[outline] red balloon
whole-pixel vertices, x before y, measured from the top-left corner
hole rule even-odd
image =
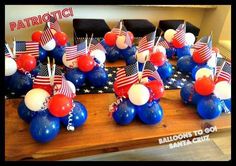
[[[156,66],[162,66],[165,62],[167,58],[166,59],[166,55],[161,52],[157,51],[157,52],[151,54],[150,57],[150,61]]]
[[[104,37],[105,42],[107,45],[111,47],[111,46],[115,46],[117,38],[117,35],[115,33],[111,32],[107,32]]]
[[[39,42],[40,42],[40,40],[42,35],[42,31],[37,31],[33,33],[32,36],[32,41]]]
[[[73,102],[72,99],[62,94],[57,94],[53,96],[52,96],[49,101],[48,104],[48,109],[50,113],[56,117],[63,117],[67,115],[68,115],[71,110],[73,106]]]
[[[163,82],[158,80],[153,80],[155,81],[151,81],[144,84],[146,87],[150,89],[150,96],[149,101],[156,100],[160,99],[164,94],[164,86]]]
[[[179,41],[174,38],[173,37],[172,43],[175,48],[180,48],[184,47],[184,43],[180,43]]]
[[[197,64],[202,64],[207,62],[208,59],[211,59],[209,58],[205,60],[202,58],[197,50],[194,50],[192,57],[194,62],[199,63]]]
[[[68,35],[67,37],[66,33],[62,32],[57,32],[54,34],[54,38],[57,44],[57,45],[64,46],[65,46],[68,41]]]
[[[19,70],[23,72],[27,71],[28,72],[32,71],[36,66],[36,58],[33,56],[29,54],[21,54],[16,60],[17,65]]]
[[[197,93],[199,93],[201,95],[206,96],[211,94],[212,93],[213,93],[215,86],[215,84],[213,80],[209,77],[204,76],[196,80],[195,85],[194,83],[194,87]]]
[[[45,85],[33,84],[33,89],[36,88],[40,88],[46,90],[50,95],[50,97],[53,93],[53,89],[51,85]]]
[[[126,96],[124,97],[128,98],[128,91],[132,85],[133,84],[127,85],[123,87],[118,88],[117,86],[117,82],[115,81],[114,80],[113,86],[115,94],[119,97]]]
[[[131,40],[131,42],[132,44],[134,40],[134,36],[132,32],[128,31],[127,32]]]
[[[78,67],[81,71],[85,72],[89,72],[89,71],[93,70],[94,66],[95,66],[95,62],[93,58],[91,56],[87,55],[81,55],[77,60],[79,61],[77,61],[78,63]]]

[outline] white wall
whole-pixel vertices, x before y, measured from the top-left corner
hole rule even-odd
[[[68,7],[72,7],[74,12],[74,18],[98,18],[105,19],[109,26],[112,27],[117,24],[120,19],[147,19],[155,25],[157,25],[161,19],[184,19],[190,22],[198,27],[200,27],[205,10],[206,9],[200,8],[167,8],[159,7],[137,6],[126,6],[104,5],[43,5],[5,5],[5,37],[6,41],[11,43],[14,36],[18,40],[30,40],[32,32],[39,30],[43,30],[44,24],[23,29],[20,30],[10,31],[9,22],[27,18],[28,17],[40,15],[44,13],[66,8]],[[62,20],[59,20],[62,30],[67,33],[71,40],[73,35],[72,32],[72,17],[69,17]]]

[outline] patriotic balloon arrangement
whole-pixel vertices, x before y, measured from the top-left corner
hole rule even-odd
[[[199,69],[195,77],[196,79],[195,83],[189,83],[183,86],[180,92],[181,97],[184,102],[188,104],[193,104],[197,106],[197,111],[201,118],[206,119],[214,119],[220,116],[222,112],[231,113],[231,63],[227,61],[223,58],[219,58],[216,63],[216,67],[215,74],[212,70],[208,71],[207,67],[205,71],[204,68]],[[196,55],[200,56],[199,54]]]
[[[75,96],[75,86],[70,81],[66,80],[64,76],[59,67],[56,66],[54,60],[52,70],[49,62],[47,65],[41,65],[40,71],[34,80],[33,89],[27,92],[24,99],[18,106],[18,113],[19,117],[30,125],[29,129],[31,134],[32,138],[38,142],[42,143],[46,143],[53,140],[58,134],[60,130],[60,123],[66,126],[68,131],[74,131],[76,127],[78,127],[84,124],[87,118],[87,111],[84,105],[77,101],[72,101]]]
[[[195,37],[192,33],[188,32],[186,34],[186,24],[185,21],[182,25],[181,23],[176,30],[172,29],[170,29],[166,30],[164,34],[164,38],[166,42],[166,46],[165,44],[167,58],[176,58],[178,59],[184,56],[191,55],[191,47],[194,43],[195,41]]]
[[[91,86],[98,87],[102,87],[106,85],[108,80],[108,76],[104,68],[104,64],[106,59],[105,55],[106,51],[102,45],[97,40],[93,38],[93,34],[88,45],[88,41],[87,36],[85,40],[85,41],[73,46],[66,46],[65,50],[65,55],[63,55],[63,64],[67,67],[67,71],[66,72],[65,77],[69,80],[75,85],[76,89],[79,88],[85,84],[86,80],[88,80],[88,81]]]
[[[107,52],[106,57],[107,61],[112,62],[114,62],[118,60],[119,59],[123,59],[127,62],[131,61],[135,58],[134,57],[136,51],[136,47],[133,44],[134,38],[134,34],[133,36],[132,32],[128,31],[127,30],[123,24],[123,23],[121,20],[120,23],[109,32],[106,33],[104,37],[104,40],[101,41],[102,46],[103,45]]]
[[[161,37],[162,33],[160,35],[156,42],[156,45],[155,43],[156,29],[155,31],[148,34],[141,39],[138,44],[138,48],[136,53],[135,56],[138,62],[140,67],[139,70],[141,70],[143,66],[146,59],[151,61],[150,62],[156,67],[157,67],[157,70],[163,80],[164,80],[172,76],[173,72],[172,70],[172,66],[168,61],[166,54],[166,45],[168,45],[168,43]]]
[[[159,103],[160,98],[164,95],[164,85],[154,65],[149,61],[145,61],[143,68],[141,72],[138,71],[139,65],[138,67],[138,62],[127,66],[118,70],[116,74],[116,79],[114,83],[114,91],[117,97],[117,101],[111,104],[109,108],[110,113],[117,124],[123,125],[127,125],[131,123],[137,114],[143,123],[151,125],[157,124],[162,120],[163,116],[163,112],[162,108]]]

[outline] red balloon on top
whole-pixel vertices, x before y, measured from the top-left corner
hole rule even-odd
[[[199,63],[197,64],[202,64],[207,62],[211,57],[210,55],[206,60],[205,56],[204,59],[200,54],[198,50],[194,50],[192,57],[194,62]]]
[[[146,87],[150,89],[150,96],[149,101],[157,100],[161,98],[164,94],[164,86],[162,82],[163,81],[157,80],[153,80],[155,81],[151,81],[144,84]]]
[[[209,77],[204,76],[196,80],[195,85],[194,83],[194,87],[197,93],[199,93],[201,95],[206,96],[211,94],[212,93],[213,93],[215,86],[215,84],[213,80]]]
[[[40,40],[42,35],[42,31],[37,31],[33,33],[31,37],[32,37],[32,41],[37,42],[41,43],[40,42]]]
[[[104,37],[105,42],[108,46],[113,47],[111,46],[115,46],[117,38],[117,34],[116,34],[112,32],[107,32]]]
[[[151,54],[150,57],[150,61],[156,66],[162,66],[165,62],[167,58],[166,59],[166,55],[159,51],[156,52]]]
[[[124,97],[128,98],[128,91],[132,85],[133,84],[127,85],[119,88],[117,87],[117,83],[118,82],[114,81],[113,86],[115,94],[119,97],[126,96]]]
[[[21,54],[16,60],[17,65],[18,69],[19,70],[23,72],[28,71],[26,72],[31,72],[34,68],[35,70],[36,64],[36,58],[33,56],[29,54]]]
[[[175,48],[180,48],[184,47],[184,43],[180,43],[177,39],[173,38],[172,43]]]
[[[61,46],[65,46],[68,41],[68,37],[67,37],[66,33],[62,32],[57,32],[54,34],[54,38],[57,44],[57,45]]]
[[[92,70],[93,70],[94,66],[95,66],[95,62],[93,58],[89,55],[82,55],[80,56],[79,56],[77,60],[78,64],[78,68],[82,71],[84,72],[88,72]]]
[[[128,31],[127,32],[131,40],[131,42],[132,44],[134,40],[134,36],[132,32]]]

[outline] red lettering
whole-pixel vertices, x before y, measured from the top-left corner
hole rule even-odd
[[[67,13],[65,12],[68,12],[68,9],[66,8],[62,10],[62,13],[63,17],[69,17],[70,15],[70,13],[65,14]]]
[[[57,17],[57,13],[60,19],[62,18],[60,18],[61,16],[60,10],[58,10],[56,11],[51,12],[51,15],[57,19],[58,19]]]
[[[48,22],[50,18],[50,17],[49,13],[45,13],[44,15],[43,13],[42,19],[44,22]],[[47,18],[48,19],[45,18],[46,16]]]
[[[32,26],[37,25],[39,24],[38,19],[36,16],[33,16],[32,18],[31,16]]]
[[[41,15],[38,15],[39,24],[42,24],[42,19]]]
[[[22,20],[18,20],[17,25],[17,30],[24,28],[25,28],[25,26]]]
[[[71,16],[74,16],[73,12],[72,7],[69,8]]]
[[[30,18],[27,18],[23,20],[26,22],[27,27],[30,27]]]
[[[13,32],[16,27],[16,22],[10,22],[9,24],[11,32],[12,30]]]

